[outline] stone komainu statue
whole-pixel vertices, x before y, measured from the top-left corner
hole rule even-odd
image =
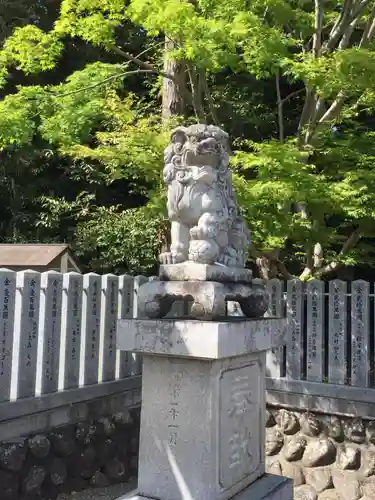
[[[168,187],[168,213],[171,223],[171,250],[160,255],[159,279],[147,282],[139,288],[138,293],[140,314],[152,318],[164,318],[169,314],[172,304],[179,301],[183,309],[178,315],[207,320],[226,317],[228,311],[227,304],[237,302],[245,316],[252,318],[261,317],[268,308],[267,294],[264,285],[252,282],[252,271],[245,268],[246,250],[250,242],[250,236],[243,219],[233,190],[231,172],[229,168],[229,136],[217,126],[195,125],[188,127],[179,127],[173,131],[170,144],[165,151],[164,179]]]
[[[193,125],[189,127],[180,127],[174,130],[171,137],[171,142],[165,150],[164,180],[168,186],[168,214],[171,221],[171,244],[170,251],[160,255],[161,264],[178,264],[188,260],[203,264],[212,264],[217,263],[229,266],[244,267],[246,259],[246,249],[250,243],[250,234],[241,215],[232,184],[232,176],[229,167],[230,152],[228,135],[217,126],[208,125]]]

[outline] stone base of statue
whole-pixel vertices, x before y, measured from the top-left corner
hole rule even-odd
[[[153,320],[149,319],[118,320],[117,348],[143,354],[142,399],[138,485],[136,497],[165,500],[263,500],[267,499],[292,500],[292,480],[266,475],[264,454],[265,440],[265,351],[282,343],[286,325],[284,319],[259,319],[229,318],[225,321],[206,321],[170,319]]]
[[[192,302],[188,317],[210,320],[225,317],[227,310],[227,301],[238,301],[245,316],[249,318],[262,317],[268,308],[268,297],[264,286],[260,284],[252,284],[252,271],[242,268],[200,264],[186,262],[182,264],[168,265],[161,266],[159,275],[160,281],[157,280],[143,284],[138,293],[141,315],[151,318],[162,318],[167,315],[175,301]]]

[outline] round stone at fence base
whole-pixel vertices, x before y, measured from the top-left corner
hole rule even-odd
[[[138,454],[139,419],[125,410],[121,417],[117,414],[114,418],[108,417],[80,422],[76,425],[71,424],[54,429],[45,434],[39,434],[5,443],[0,443],[1,466],[0,471],[0,500],[23,500],[39,498],[42,500],[55,498],[61,493],[79,491],[92,487],[102,487],[114,484],[128,482],[130,470],[134,469],[136,455],[131,454],[131,440],[137,448],[133,452]],[[119,448],[124,451],[120,459],[116,456]],[[105,461],[100,463],[99,458],[104,455]],[[4,470],[6,466],[13,471]],[[111,438],[106,437],[110,432]]]

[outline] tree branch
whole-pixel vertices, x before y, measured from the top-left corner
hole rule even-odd
[[[300,142],[302,142],[302,133],[309,122],[311,118],[312,111],[316,101],[315,94],[312,89],[306,88],[306,95],[304,104],[299,123],[298,128],[298,134],[300,138]]]
[[[307,131],[305,139],[305,144],[310,144],[316,134],[320,132],[322,129],[339,115],[345,102],[346,96],[341,90],[331,105],[318,120],[316,124],[313,121],[313,126]],[[324,100],[320,99],[317,104],[317,114],[319,109],[319,103],[322,107],[324,104]]]
[[[339,255],[344,255],[352,248],[358,243],[361,238],[361,235],[359,230],[357,229],[351,234],[344,244],[341,250]]]
[[[139,56],[134,56],[124,51],[120,48],[114,45],[113,44],[110,48],[116,53],[130,62],[133,62],[142,68],[152,71],[152,72],[172,81],[179,87],[182,93],[189,102],[192,102],[192,96],[189,92],[185,85],[181,87],[180,83],[177,78],[170,74],[157,68],[151,64],[147,62],[142,61]]]
[[[283,102],[281,98],[280,83],[280,74],[279,70],[277,70],[276,75],[276,82],[277,104],[278,125],[279,131],[279,140],[280,142],[284,142],[284,123],[283,106]]]
[[[353,0],[345,0],[343,7],[330,33],[329,37],[322,47],[324,52],[332,49],[335,45],[341,36],[350,18],[350,14],[353,6]]]
[[[309,142],[313,136],[316,130],[313,129],[317,122],[330,121],[333,112],[333,117],[337,116],[340,113],[346,97],[342,96],[337,96],[337,97],[333,104],[333,108],[325,109],[325,99],[319,98],[316,106],[314,115],[311,121],[312,125],[311,130],[307,135],[306,142]],[[337,49],[342,50],[346,49],[349,45],[351,37],[360,19],[362,12],[360,12],[349,24],[343,34]],[[370,15],[359,44],[359,48],[362,48],[371,38],[375,29],[375,6]],[[358,13],[361,7],[363,10],[363,6],[359,5],[357,11]],[[318,126],[320,130],[322,127]]]
[[[361,9],[361,5],[359,5],[358,9],[343,34],[340,42],[338,48],[340,50],[342,50],[348,47],[352,35],[363,13],[363,11],[367,5],[366,3]],[[365,28],[365,32],[367,27],[369,23],[367,23]]]
[[[375,6],[374,6],[370,14],[358,46],[360,47],[358,48],[364,48],[369,42],[372,38],[375,30]]]
[[[286,267],[284,263],[279,259],[279,255],[280,249],[276,249],[269,251],[260,252],[251,245],[250,252],[255,260],[256,258],[256,263],[261,273],[263,279],[268,280],[273,278],[278,275],[282,276],[286,280],[290,280],[298,278],[289,272]]]
[[[314,57],[317,58],[320,56],[322,40],[323,15],[322,0],[315,0],[315,21],[314,25],[315,31],[313,37],[313,47],[312,49]]]
[[[311,245],[310,244],[306,251],[306,264],[305,268],[300,276],[301,281],[302,280],[312,275],[313,269],[313,249]]]
[[[343,245],[342,249],[339,253],[339,256],[344,256],[350,250],[357,245],[361,238],[361,232],[357,229],[352,233]],[[343,266],[343,263],[339,261],[333,261],[326,266],[319,272],[317,276],[320,277],[333,272],[338,270],[337,269]]]
[[[360,17],[363,13],[369,2],[369,0],[363,0],[356,5],[353,5],[353,0],[347,0],[344,5],[340,22],[335,26],[331,32],[330,36],[326,42],[323,47],[323,52],[327,52],[331,50],[335,47],[337,43],[344,34],[345,30],[349,27],[351,23],[355,21],[354,26]]]
[[[290,273],[287,269],[284,263],[279,260],[276,261],[276,266],[279,273],[285,280],[292,280],[297,279],[297,276]]]
[[[362,1],[357,4],[359,5],[354,5],[351,14],[351,20],[355,20],[354,19],[362,14],[368,5],[369,4],[369,0],[362,0]]]
[[[196,116],[201,123],[206,123],[206,115],[204,110],[202,101],[201,96],[201,87],[199,79],[199,74],[195,70],[193,66],[187,63],[187,69],[189,77],[191,88],[192,100],[194,109]]]
[[[303,88],[296,91],[292,92],[286,96],[286,97],[282,99],[282,103],[284,104],[285,103],[297,95],[298,95],[306,90],[307,89]]]
[[[58,98],[76,94],[86,90],[89,90],[95,88],[104,84],[112,80],[123,77],[124,76],[128,76],[133,74],[146,73],[154,73],[154,70],[138,69],[137,70],[129,71],[117,74],[118,75],[113,75],[101,81],[94,84],[83,87],[80,88],[72,91],[60,94],[54,94],[53,97]]]
[[[318,123],[318,127],[324,123],[328,122],[336,118],[341,111],[343,105],[346,97],[343,91],[340,91],[337,96],[336,98],[328,109],[320,119]]]
[[[148,70],[153,72],[154,73],[169,79],[177,83],[175,78],[171,75],[160,70],[149,63],[143,61],[137,57],[133,56],[130,54],[124,51],[118,47],[113,45],[111,48],[113,51],[127,60],[135,63],[141,67]]]
[[[214,101],[211,94],[208,84],[205,72],[204,70],[201,70],[201,76],[203,87],[208,104],[211,116],[212,116],[213,122],[215,125],[220,126],[220,122],[215,109]]]
[[[345,22],[345,20],[350,14],[352,8],[353,2],[353,0],[345,0],[344,3],[343,7],[338,17],[337,18],[335,23],[331,30],[329,37],[330,35],[330,37],[334,36],[334,35],[342,22]]]

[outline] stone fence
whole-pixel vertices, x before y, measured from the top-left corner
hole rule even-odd
[[[5,269],[0,269],[0,500],[16,500],[20,498],[53,498],[61,492],[77,491],[88,487],[126,481],[137,474],[141,370],[141,360],[134,355],[115,351],[115,333],[117,317],[137,317],[137,289],[147,278],[139,277],[87,274],[47,272],[42,274],[33,271],[15,272]]]
[[[141,375],[141,359],[134,354],[116,351],[114,337],[117,318],[138,317],[137,289],[148,278],[140,277],[47,272],[42,274],[32,271],[16,272],[0,269],[0,469],[1,499],[11,500],[41,493],[43,498],[51,498],[59,492],[126,480],[136,473],[137,464]],[[288,320],[286,346],[267,354],[267,389],[268,411],[266,455],[268,469],[294,478],[296,499],[356,500],[362,497],[374,498],[375,447],[374,428],[375,415],[374,362],[374,294],[370,283],[359,281],[349,284],[335,280],[327,284],[317,281],[307,283],[272,280],[266,284],[271,298],[268,316],[286,315]],[[171,315],[187,314],[177,303]],[[344,475],[347,487],[342,487]]]

